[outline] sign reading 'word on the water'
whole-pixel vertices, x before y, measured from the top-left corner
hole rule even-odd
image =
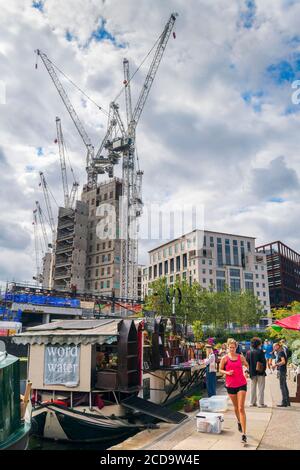
[[[64,385],[68,387],[76,387],[79,383],[79,370],[80,350],[80,346],[71,345],[53,346],[49,345],[45,347],[44,380],[44,385],[56,385],[54,384]]]

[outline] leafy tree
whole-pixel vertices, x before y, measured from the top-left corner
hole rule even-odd
[[[200,320],[197,320],[192,323],[192,328],[195,340],[198,341],[199,341],[203,338],[203,334],[202,323]]]

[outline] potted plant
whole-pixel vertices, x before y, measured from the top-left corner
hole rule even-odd
[[[198,408],[198,397],[192,396],[190,397],[185,397],[184,402],[184,411],[187,412],[191,412]]]

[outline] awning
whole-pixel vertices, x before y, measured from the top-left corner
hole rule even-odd
[[[297,314],[287,317],[275,321],[275,325],[287,329],[299,331],[300,329],[300,314]]]

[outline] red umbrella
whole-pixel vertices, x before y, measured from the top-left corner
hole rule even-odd
[[[285,318],[284,318],[275,321],[275,324],[281,327],[287,329],[300,331],[300,314],[296,314]]]

